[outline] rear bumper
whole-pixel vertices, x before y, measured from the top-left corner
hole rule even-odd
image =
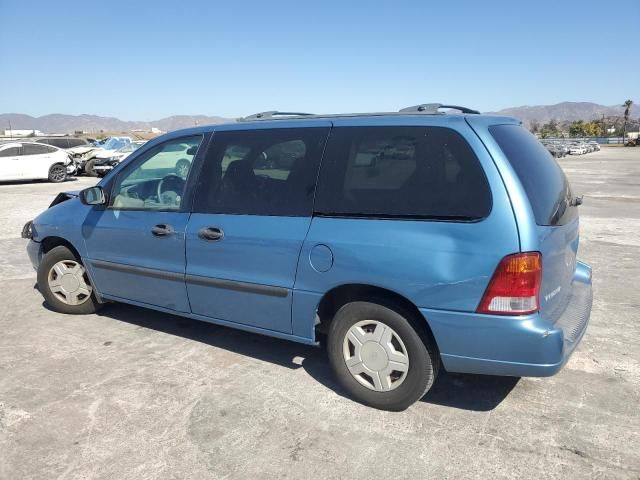
[[[590,316],[592,301],[591,268],[578,261],[573,282],[572,295],[567,308],[555,323],[538,314],[525,316],[499,316],[421,309],[431,328],[439,348],[445,370],[452,372],[513,376],[550,376],[556,373],[564,366],[584,335]]]

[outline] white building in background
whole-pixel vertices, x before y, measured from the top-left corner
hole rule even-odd
[[[32,135],[36,136],[40,136],[43,135],[41,131],[37,130],[26,130],[22,129],[18,130],[16,129],[12,129],[10,130],[4,130],[4,136],[15,137],[27,137]]]
[[[156,134],[164,133],[160,129],[156,127],[152,127],[151,129],[151,133]]]

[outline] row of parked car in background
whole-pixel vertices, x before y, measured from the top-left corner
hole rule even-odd
[[[99,140],[70,137],[39,137],[17,140],[0,140],[0,181],[47,179],[52,182],[62,182],[71,175],[104,176],[132,153],[147,142],[143,140],[136,140],[126,136],[114,136]],[[541,139],[542,145],[556,158],[561,158],[567,155],[581,155],[600,150],[599,144],[594,141],[567,141]],[[185,155],[188,145],[184,145],[173,152],[165,152],[160,157],[165,164],[164,167],[172,169],[176,175],[183,177],[190,164]]]
[[[561,158],[567,155],[581,155],[600,150],[600,145],[595,141],[569,141],[547,140],[542,139],[541,142],[554,158]]]
[[[129,137],[111,137],[100,140],[87,139],[70,137],[36,137],[18,140],[12,139],[0,141],[0,181],[46,179],[52,182],[62,182],[70,176],[84,174],[91,176],[104,176],[119,163],[146,142],[133,139]]]

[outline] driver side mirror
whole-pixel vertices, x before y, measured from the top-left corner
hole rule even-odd
[[[79,196],[81,202],[86,205],[106,205],[106,197],[103,189],[99,186],[93,186],[80,191]]]
[[[197,153],[198,147],[199,146],[195,145],[190,147],[185,151],[186,155],[193,156]]]

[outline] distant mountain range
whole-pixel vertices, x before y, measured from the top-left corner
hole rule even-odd
[[[178,115],[160,119],[156,121],[125,121],[112,117],[105,117],[94,115],[78,115],[52,114],[39,117],[34,117],[23,114],[7,113],[9,114],[0,114],[0,132],[9,129],[9,123],[14,130],[39,130],[45,133],[72,133],[76,131],[84,131],[92,133],[107,132],[128,132],[134,130],[149,130],[154,127],[164,131],[168,131],[200,125],[225,123],[234,120],[215,116],[193,115]]]
[[[105,117],[94,115],[76,115],[52,114],[39,117],[34,117],[23,114],[7,113],[0,115],[0,132],[9,129],[9,122],[13,129],[39,130],[45,133],[72,133],[76,131],[84,131],[92,133],[107,132],[128,132],[132,130],[150,130],[153,126],[165,132],[197,125],[215,124],[234,121],[234,119],[215,116],[193,115],[176,115],[154,121],[145,122],[141,121],[125,121],[112,117]],[[521,120],[528,126],[534,121],[545,123],[552,119],[561,122],[579,120],[590,120],[599,119],[604,115],[609,118],[623,115],[624,108],[620,106],[608,106],[587,102],[563,102],[553,105],[522,106],[503,109],[493,113],[515,117]],[[635,104],[632,108],[631,117],[635,119],[640,118],[640,105]]]
[[[606,117],[618,117],[623,115],[624,107],[620,106],[607,106],[589,102],[563,102],[553,105],[543,105],[514,107],[503,109],[493,113],[514,117],[522,120],[524,124],[528,126],[531,122],[536,121],[542,124],[548,122],[553,119],[559,122],[582,120],[588,121],[591,120],[601,119],[603,114]],[[635,119],[640,118],[640,105],[634,103],[632,107],[630,116]]]

